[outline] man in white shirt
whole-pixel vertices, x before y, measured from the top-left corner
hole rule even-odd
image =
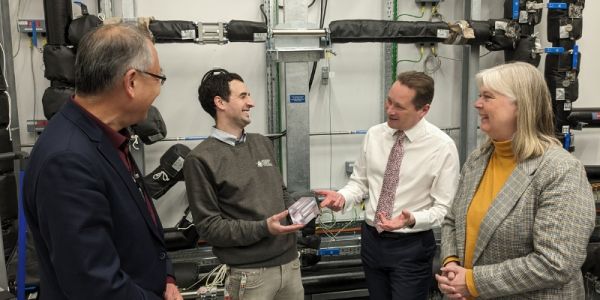
[[[316,191],[326,197],[320,205],[336,211],[350,209],[368,195],[365,205],[365,222],[362,227],[361,250],[362,262],[371,299],[427,299],[428,291],[432,281],[432,263],[436,247],[432,227],[439,227],[451,203],[456,190],[459,173],[459,159],[455,144],[451,138],[424,118],[430,108],[434,93],[434,80],[422,72],[411,71],[399,74],[389,91],[385,104],[387,122],[371,127],[365,137],[359,157],[355,163],[353,172],[347,185],[337,192],[324,190]]]

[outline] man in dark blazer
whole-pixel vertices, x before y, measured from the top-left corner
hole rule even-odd
[[[171,264],[165,249],[162,227],[150,198],[145,190],[139,172],[128,150],[129,135],[126,128],[144,119],[151,104],[160,93],[161,85],[166,78],[162,74],[156,50],[147,34],[134,26],[120,24],[103,26],[85,36],[79,46],[75,65],[76,79],[76,93],[51,120],[33,148],[24,183],[24,205],[28,224],[33,235],[40,262],[40,299],[181,299],[171,273]]]

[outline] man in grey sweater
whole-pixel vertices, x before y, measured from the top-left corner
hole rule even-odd
[[[230,266],[225,291],[233,299],[304,299],[295,233],[304,226],[300,224],[290,225],[287,220],[288,208],[293,202],[287,191],[275,160],[273,146],[269,139],[259,134],[246,133],[244,129],[251,121],[249,113],[254,103],[242,78],[237,74],[221,69],[216,69],[205,73],[198,90],[200,102],[204,110],[214,118],[216,123],[209,138],[202,142],[187,156],[184,166],[184,173],[189,204],[199,235],[213,246],[213,252],[221,262]]]

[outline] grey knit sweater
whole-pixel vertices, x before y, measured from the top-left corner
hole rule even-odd
[[[296,246],[296,234],[273,236],[268,231],[266,223],[267,218],[286,209],[291,203],[280,173],[276,165],[272,143],[264,136],[257,134],[247,134],[246,142],[232,146],[212,137],[202,142],[186,157],[184,168],[187,195],[195,225],[201,237],[213,246],[213,252],[222,263],[238,267],[270,267],[288,263],[297,257]]]

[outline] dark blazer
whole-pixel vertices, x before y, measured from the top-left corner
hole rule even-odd
[[[595,223],[595,207],[593,195],[582,164],[569,153],[557,146],[551,146],[542,156],[528,159],[518,164],[498,194],[481,223],[472,261],[474,281],[481,299],[584,299],[583,277],[580,270],[586,255],[586,248]],[[464,164],[458,189],[452,206],[442,224],[442,236],[441,259],[456,255],[464,264],[466,216],[469,206],[487,166],[493,147],[483,151],[475,150]]]
[[[170,263],[165,249],[161,224],[154,225],[146,203],[132,177],[118,155],[117,151],[99,126],[72,101],[68,101],[59,113],[55,115],[44,130],[32,151],[24,182],[24,205],[27,222],[33,235],[40,262],[41,281],[40,294],[42,300],[55,299],[161,299],[166,285],[166,276],[170,271]]]

